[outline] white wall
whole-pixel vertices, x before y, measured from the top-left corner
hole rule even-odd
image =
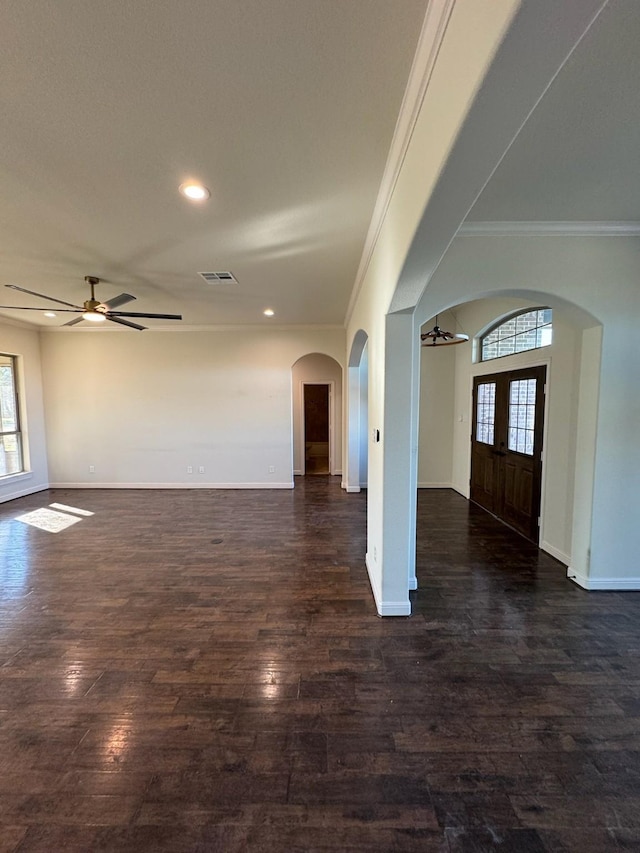
[[[292,369],[293,387],[293,436],[294,474],[304,474],[305,447],[304,436],[304,402],[302,388],[303,382],[323,384],[333,383],[331,409],[331,442],[332,446],[331,463],[331,475],[342,475],[342,399],[343,373],[341,365],[334,358],[318,353],[313,353],[303,357],[294,364]]]
[[[248,328],[209,332],[121,332],[85,331],[42,334],[42,346],[47,432],[52,484],[88,486],[269,487],[291,488],[293,481],[292,404],[292,364],[303,355],[322,349],[337,359],[344,358],[344,331],[340,329],[277,329]]]
[[[582,337],[582,355],[578,391],[578,417],[576,435],[576,472],[574,492],[574,515],[572,535],[572,568],[583,567],[583,576],[581,580],[584,586],[590,562],[593,491],[595,475],[595,462],[602,340],[602,326],[584,329]]]
[[[0,478],[0,502],[42,490],[48,486],[48,475],[44,420],[39,336],[37,332],[6,324],[0,324],[0,352],[18,357],[18,373],[21,410],[21,423],[25,439],[25,473]]]
[[[413,585],[415,537],[415,497],[408,497],[402,469],[397,466],[394,454],[402,455],[409,448],[414,460],[417,455],[418,435],[412,424],[395,435],[394,418],[404,425],[403,406],[408,405],[403,387],[408,372],[416,383],[414,390],[417,402],[418,365],[412,365],[413,317],[406,314],[386,315],[421,216],[479,85],[508,25],[519,4],[517,0],[502,0],[490,4],[456,3],[441,33],[447,32],[444,41],[430,41],[426,26],[415,68],[424,73],[412,93],[414,101],[408,100],[406,113],[397,124],[405,129],[406,137],[394,139],[395,171],[391,170],[388,196],[379,198],[380,219],[372,223],[373,244],[365,250],[348,320],[347,335],[348,352],[359,330],[367,333],[369,350],[369,431],[381,429],[381,442],[369,444],[368,481],[367,568],[378,611],[382,615],[408,615],[411,609],[407,590]],[[395,351],[395,341],[410,346],[400,354]],[[397,377],[389,358],[397,358]],[[387,441],[387,435],[394,435],[393,448]],[[392,399],[395,388],[403,399]],[[418,278],[424,284],[423,270]],[[388,344],[389,333],[394,339]]]

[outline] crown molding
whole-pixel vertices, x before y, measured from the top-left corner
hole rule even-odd
[[[400,173],[430,81],[455,2],[455,0],[430,0],[426,13],[399,113],[379,190],[345,317],[345,327],[349,322],[370,264]]]
[[[196,325],[182,324],[178,326],[160,325],[145,328],[145,333],[176,333],[193,332],[214,333],[225,332],[231,333],[246,332],[257,333],[264,332],[337,331],[344,332],[344,325],[338,324],[287,324],[260,324]],[[32,326],[31,330],[45,333],[64,334],[76,334],[80,333],[89,334],[129,334],[132,330],[120,327],[91,326],[87,325],[83,327],[66,328],[62,326]]]
[[[479,237],[490,236],[523,236],[544,237],[548,236],[569,237],[640,237],[640,221],[634,221],[467,221],[459,228],[458,235]]]
[[[12,326],[25,331],[38,331],[41,327],[35,324],[2,315],[0,315],[0,325]]]

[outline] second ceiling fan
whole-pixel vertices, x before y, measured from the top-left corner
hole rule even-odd
[[[68,307],[56,311],[70,313],[80,313],[81,316],[75,318],[62,325],[73,326],[85,320],[96,322],[102,322],[106,320],[138,330],[145,330],[147,327],[123,318],[142,318],[151,319],[182,320],[182,315],[172,314],[145,313],[116,311],[115,309],[137,298],[131,294],[123,293],[105,302],[98,301],[95,297],[95,287],[101,280],[96,276],[85,276],[85,280],[91,289],[91,297],[80,306],[39,293],[11,284],[5,286],[9,288],[45,299]],[[32,310],[45,311],[51,309],[20,306],[0,306],[0,308],[19,310]]]

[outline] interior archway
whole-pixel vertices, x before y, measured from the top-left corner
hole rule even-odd
[[[593,403],[597,396],[597,376],[589,383],[590,399],[581,399],[578,393],[584,346],[588,349],[589,360],[593,358],[597,326],[583,311],[555,301],[553,342],[550,346],[482,363],[474,352],[474,345],[482,332],[497,319],[514,311],[550,301],[542,294],[535,294],[526,299],[503,296],[470,301],[455,307],[455,321],[470,337],[469,343],[458,347],[422,348],[421,362],[420,429],[418,463],[418,485],[423,488],[452,488],[469,499],[471,420],[471,388],[474,376],[545,364],[547,368],[547,382],[540,518],[540,546],[567,566],[571,564],[575,484],[585,457],[589,457],[583,447],[578,454],[579,437],[592,432],[595,413]],[[430,318],[424,327],[433,325]],[[439,405],[433,406],[434,396]]]
[[[574,565],[584,541],[589,539],[594,477],[593,464],[599,388],[601,325],[588,311],[556,295],[537,290],[506,288],[456,303],[452,316],[444,315],[449,324],[469,335],[470,343],[455,347],[421,348],[420,423],[418,466],[418,487],[450,487],[469,499],[471,419],[471,390],[474,376],[543,364],[547,365],[547,385],[540,521],[540,547],[567,566]],[[478,360],[477,339],[496,320],[513,312],[534,305],[547,305],[554,310],[554,339],[551,346],[485,362]],[[443,319],[435,287],[431,293],[425,293],[415,313],[425,328],[433,326],[435,306]],[[434,394],[438,397],[438,406],[433,405]]]
[[[347,474],[344,486],[348,492],[358,492],[367,486],[368,476],[368,337],[363,330],[358,330],[354,338],[349,357],[348,377],[347,464]]]
[[[342,367],[335,359],[323,353],[310,353],[297,360],[292,367],[293,460],[294,475],[301,476],[307,473],[326,473],[332,475],[342,475],[342,426],[343,416]],[[326,440],[324,435],[305,435],[305,420],[309,421],[310,391],[324,389],[327,409],[319,420],[326,420]],[[307,389],[307,418],[305,419],[305,389]],[[326,404],[321,401],[317,404],[322,408]]]

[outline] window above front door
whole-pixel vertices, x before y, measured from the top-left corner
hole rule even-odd
[[[481,361],[486,361],[547,346],[552,343],[552,309],[547,307],[540,307],[519,312],[506,319],[502,319],[480,338]]]

